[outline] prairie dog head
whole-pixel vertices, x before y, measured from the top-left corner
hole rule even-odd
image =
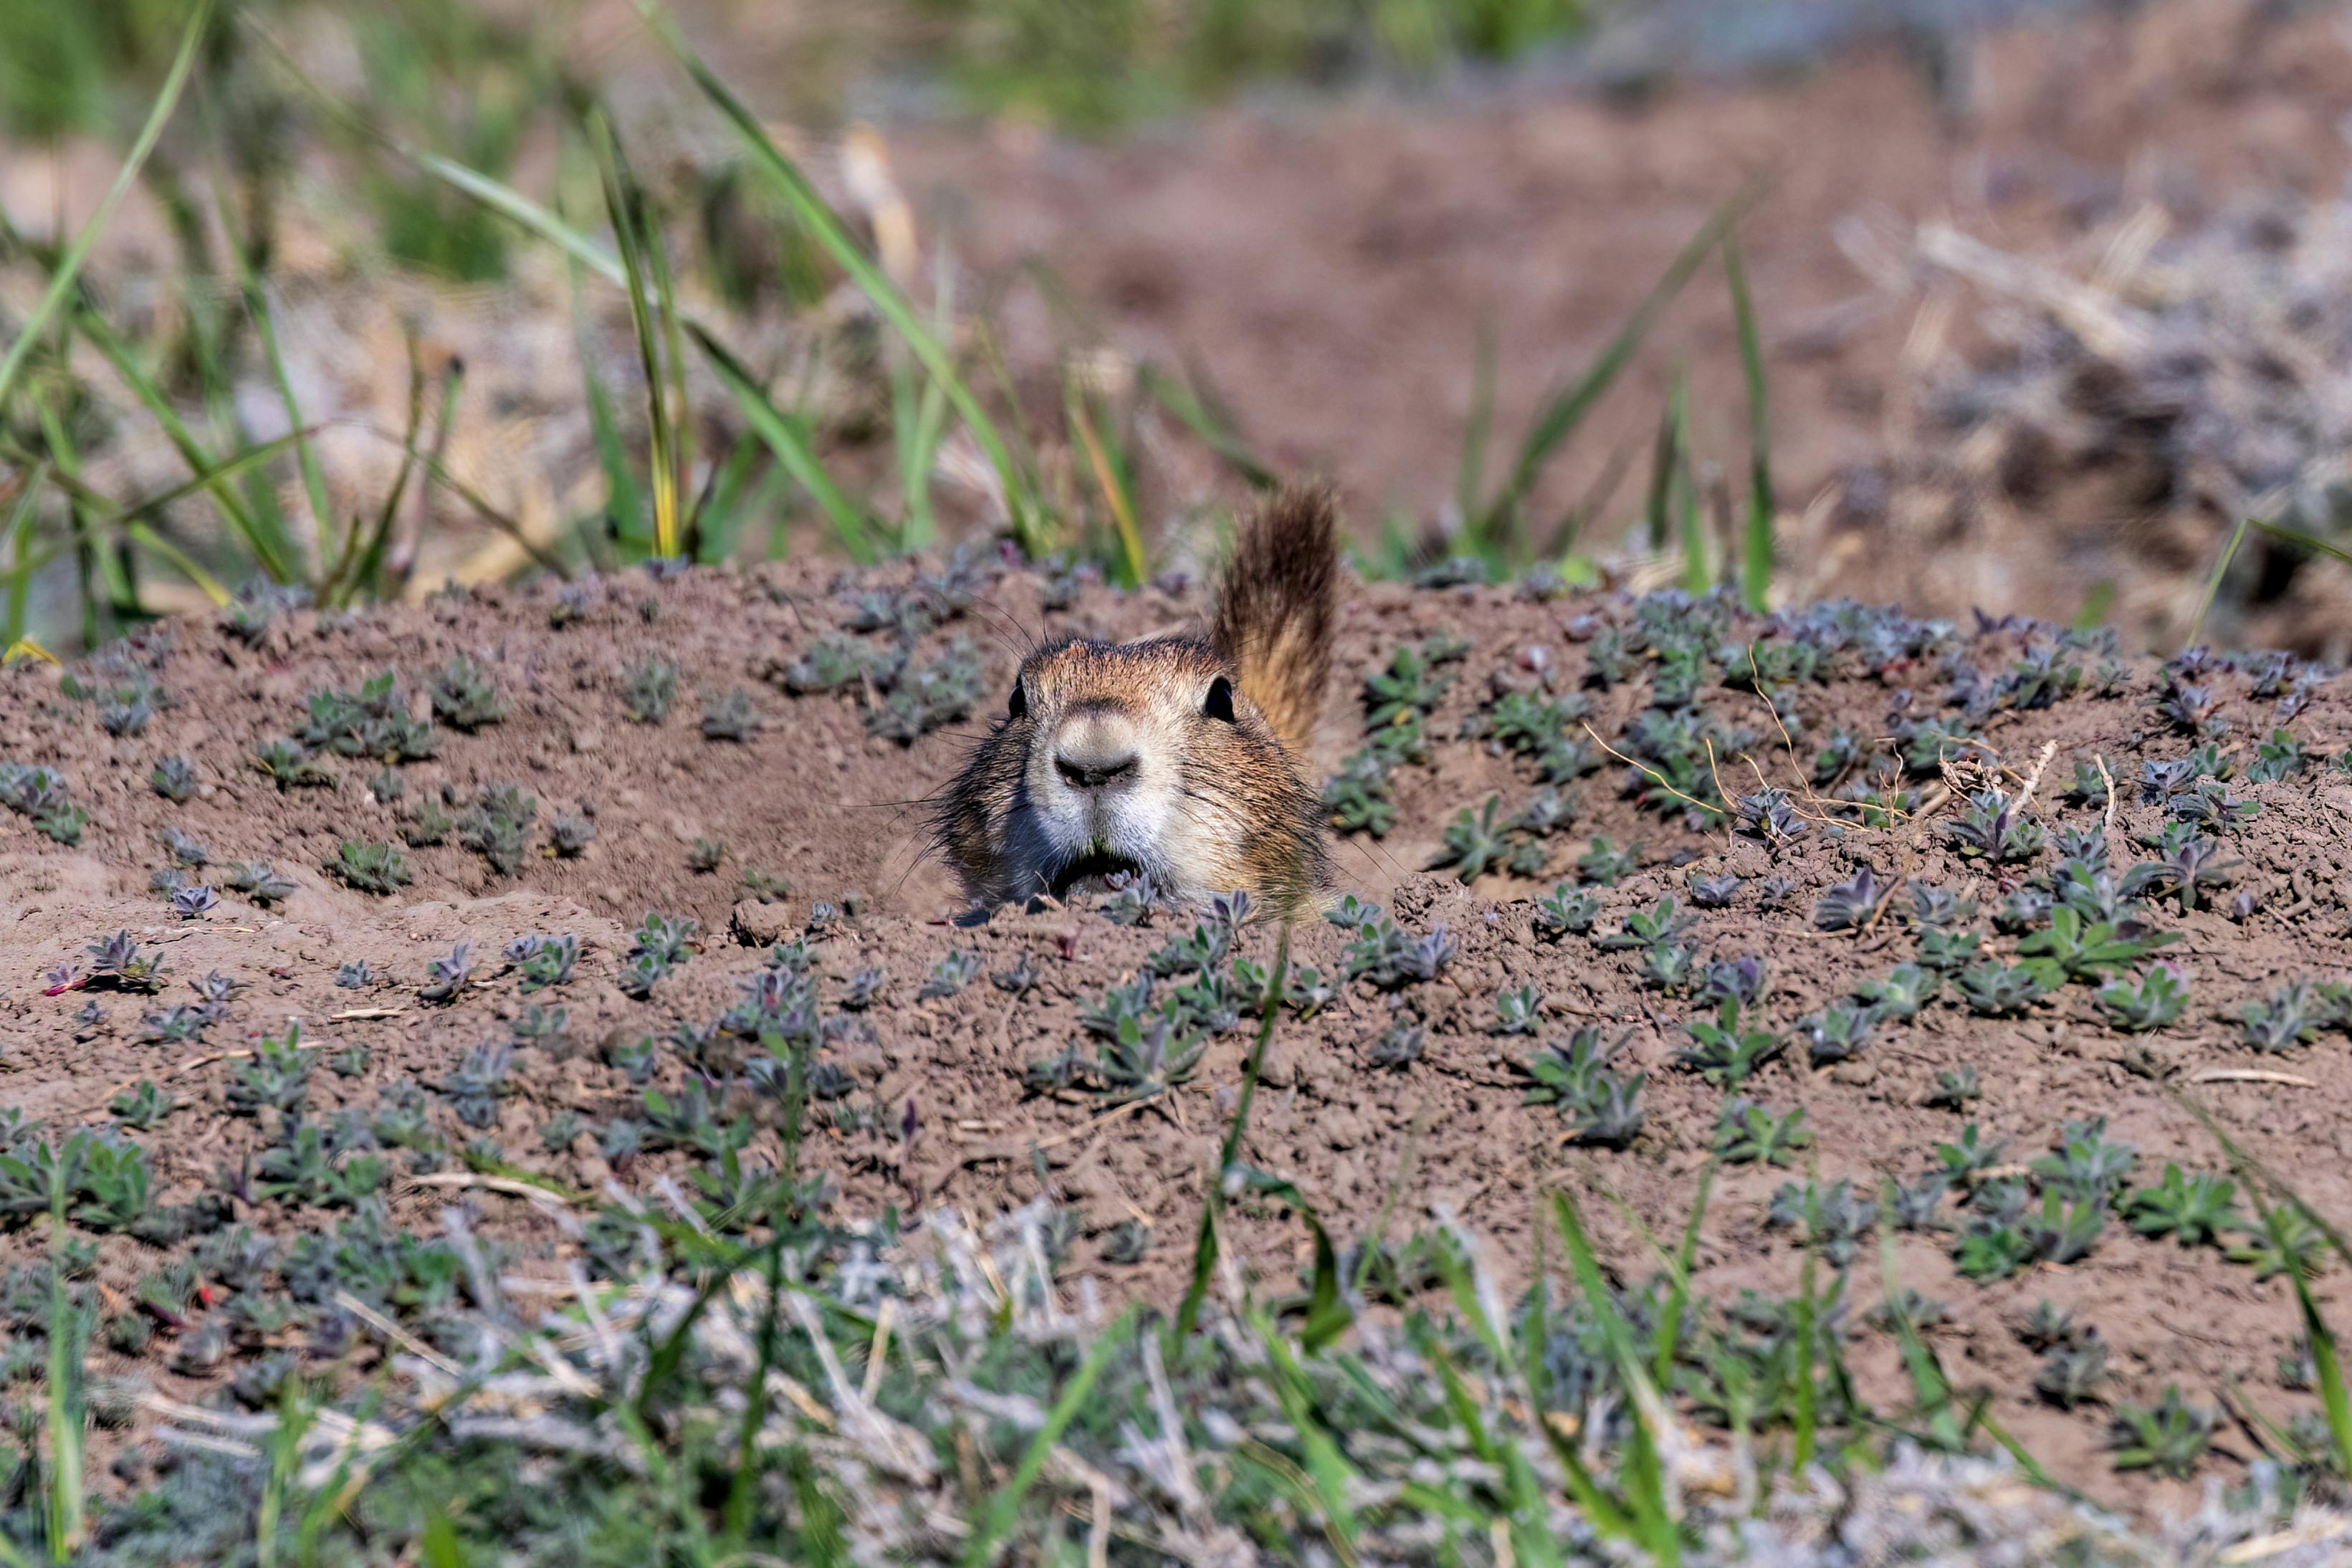
[[[1161,637],[1118,645],[1074,638],[1037,650],[1024,661],[1000,719],[948,792],[935,822],[938,843],[974,900],[986,905],[1092,890],[1118,872],[1145,877],[1161,894],[1189,901],[1242,889],[1286,913],[1312,899],[1328,880],[1319,797],[1301,778],[1302,752],[1328,673],[1336,557],[1329,495],[1320,489],[1281,491],[1247,525],[1222,585],[1220,611],[1210,638]]]

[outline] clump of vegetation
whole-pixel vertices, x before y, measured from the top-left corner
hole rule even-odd
[[[344,840],[338,847],[336,857],[325,864],[325,870],[355,890],[387,896],[414,880],[400,847],[385,841]]]
[[[469,657],[461,653],[432,676],[427,688],[430,703],[436,718],[462,731],[469,732],[502,721],[508,712],[508,706],[485,670]]]
[[[680,671],[677,664],[658,655],[651,655],[626,667],[623,673],[622,697],[624,708],[633,721],[646,725],[658,724],[666,718],[675,701]]]

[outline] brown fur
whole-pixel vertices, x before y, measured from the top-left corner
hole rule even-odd
[[[947,792],[934,821],[935,841],[975,901],[988,905],[1063,893],[1118,865],[1139,868],[1180,898],[1244,890],[1286,914],[1310,904],[1330,879],[1322,807],[1302,768],[1329,666],[1337,559],[1328,493],[1292,490],[1276,496],[1246,528],[1223,585],[1213,640],[1169,637],[1118,646],[1074,639],[1042,649],[1024,661],[1006,710]],[[1102,820],[1056,783],[1053,760],[1068,735],[1108,724],[1132,740],[1139,773],[1111,820],[1112,842],[1097,835]]]
[[[1303,761],[1308,755],[1331,667],[1337,573],[1335,500],[1328,486],[1293,486],[1276,491],[1244,528],[1222,585],[1211,641],[1239,673],[1239,685],[1266,715],[1291,757]]]

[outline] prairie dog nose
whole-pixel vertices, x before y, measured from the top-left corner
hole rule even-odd
[[[1122,785],[1133,777],[1139,766],[1139,746],[1134,728],[1127,720],[1115,714],[1098,713],[1078,716],[1065,725],[1056,737],[1054,760],[1057,773],[1071,788],[1089,791]]]

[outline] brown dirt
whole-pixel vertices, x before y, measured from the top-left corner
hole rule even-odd
[[[368,616],[284,615],[254,648],[209,624],[165,624],[132,645],[174,703],[135,739],[110,740],[50,668],[13,668],[0,685],[0,755],[55,763],[96,819],[77,850],[1,819],[0,1102],[56,1123],[100,1122],[110,1093],[146,1076],[188,1103],[146,1142],[173,1201],[262,1142],[224,1101],[242,1049],[296,1017],[310,1040],[370,1048],[358,1075],[313,1074],[315,1106],[365,1105],[398,1083],[439,1084],[469,1048],[506,1036],[527,1004],[496,953],[521,932],[576,933],[589,951],[572,983],[535,999],[569,1010],[565,1037],[521,1053],[496,1133],[510,1159],[592,1197],[608,1174],[637,1191],[680,1156],[647,1156],[614,1172],[583,1138],[549,1156],[536,1130],[566,1107],[594,1126],[639,1104],[607,1050],[725,1011],[762,957],[728,936],[741,865],[789,878],[797,891],[748,919],[797,931],[812,900],[869,894],[815,949],[829,1003],[862,968],[887,973],[879,1002],[843,1018],[827,1053],[856,1082],[812,1147],[854,1215],[944,1202],[987,1211],[1049,1190],[1086,1222],[1076,1255],[1108,1291],[1169,1303],[1181,1288],[1206,1169],[1239,1084],[1247,1028],[1217,1038],[1195,1080],[1136,1110],[1097,1116],[1081,1095],[1030,1093],[1026,1066],[1077,1039],[1082,1007],[1190,927],[1175,915],[1130,930],[1088,911],[1005,912],[976,930],[946,924],[953,894],[903,804],[949,777],[964,738],[938,731],[908,747],[867,737],[851,696],[790,697],[764,678],[853,618],[852,589],[907,582],[914,568],[835,582],[805,566],[604,580],[583,617],[551,626],[557,589],[499,590]],[[1343,885],[1385,901],[1412,933],[1444,926],[1461,946],[1439,982],[1403,994],[1429,1028],[1423,1058],[1397,1072],[1366,1060],[1392,1003],[1357,983],[1315,1017],[1280,1023],[1245,1153],[1299,1183],[1342,1239],[1365,1233],[1391,1198],[1395,1236],[1450,1211],[1489,1239],[1507,1272],[1525,1268],[1538,1194],[1562,1181],[1625,1203],[1589,1202],[1615,1258],[1637,1277],[1648,1268],[1628,1218],[1670,1236],[1685,1219],[1721,1096],[1672,1064],[1687,1005],[1644,989],[1629,957],[1534,933],[1530,900],[1576,853],[1559,837],[1543,882],[1459,884],[1419,871],[1454,811],[1498,791],[1511,809],[1534,790],[1525,768],[1477,741],[1440,740],[1431,764],[1400,770],[1396,831],[1342,853]],[[2253,1152],[2294,1175],[2321,1213],[2352,1213],[2339,1034],[2280,1060],[2244,1050],[2225,1017],[2289,978],[2345,969],[2347,782],[2321,771],[2246,790],[2264,809],[2234,846],[2264,907],[2240,926],[2210,910],[2168,919],[2196,994],[2190,1017],[2156,1037],[2108,1036],[2076,986],[2011,1023],[1978,1019],[1945,999],[1834,1071],[1774,1064],[1749,1091],[1807,1112],[1820,1142],[1792,1171],[1734,1166],[1717,1182],[1699,1259],[1706,1291],[1792,1290],[1802,1250],[1761,1220],[1775,1188],[1809,1169],[1865,1186],[1924,1171],[1960,1119],[1921,1104],[1938,1070],[1974,1064],[1985,1087],[1974,1116],[2020,1160],[2041,1153],[2063,1118],[2103,1114],[2140,1152],[2136,1185],[2170,1161],[2217,1170],[2217,1151],[2159,1077],[2214,1068],[2283,1068],[2303,1082],[2222,1082],[2194,1089]],[[2089,1259],[1981,1289],[1956,1278],[1940,1239],[1901,1237],[1902,1282],[1950,1303],[1942,1354],[2046,1464],[2104,1495],[2137,1496],[2094,1457],[2104,1418],[2047,1410],[2025,1394],[2034,1365],[2008,1324],[2043,1296],[2074,1308],[2115,1349],[2118,1398],[2246,1379],[2265,1409],[2294,1408],[2273,1369],[2296,1335],[2292,1297],[2207,1250],[2138,1239],[2114,1217]],[[299,721],[306,692],[395,668],[413,683],[460,650],[484,663],[513,712],[404,769],[407,798],[512,780],[555,813],[593,808],[600,834],[575,860],[538,854],[510,880],[456,844],[410,851],[415,884],[390,900],[348,891],[316,869],[343,837],[390,837],[399,818],[362,786],[373,765],[332,761],[341,786],[278,793],[247,759]],[[1698,928],[1708,957],[1761,954],[1774,983],[1760,1015],[1779,1030],[1911,954],[1910,930],[1889,918],[1857,938],[1812,929],[1811,901],[1860,862],[1998,903],[2006,882],[1951,856],[1934,823],[1811,837],[1782,852],[1641,813],[1609,769],[1573,787],[1575,834],[1642,840],[1647,867],[1606,894],[1598,933],[1693,875],[1737,870],[1746,890]],[[1527,683],[1534,647],[1574,688],[1594,629],[1627,618],[1629,604],[1366,586],[1348,596],[1324,763],[1337,761],[1363,679],[1402,643],[1449,626],[1475,644],[1428,731],[1447,738],[1498,683]],[[1544,1038],[1598,1023],[1649,1076],[1647,1131],[1622,1154],[1563,1148],[1556,1113],[1524,1102],[1516,1064],[1532,1042],[1489,1035],[1496,991],[1527,983],[1544,992]],[[2116,697],[1996,716],[1987,740],[2013,772],[2055,743],[2039,806],[2069,826],[2097,818],[2058,803],[2073,759],[2100,752],[2128,785],[2143,759],[2186,752],[2144,705],[2154,674],[2139,667]],[[1045,614],[1038,578],[1010,571],[986,586],[983,608],[924,635],[919,658],[962,637],[981,642],[992,710],[1015,659],[992,626],[1127,636],[1171,626],[1198,607],[1186,593],[1087,591],[1067,613]],[[147,884],[167,825],[203,839],[218,862],[268,855],[301,889],[274,911],[227,900],[205,921],[174,921]],[[92,990],[45,995],[41,975],[120,928],[165,951],[173,970],[158,1002]],[[649,909],[698,918],[703,950],[640,1005],[613,984],[629,927]],[[200,1046],[141,1044],[139,1018],[213,968],[249,984]],[[1795,700],[1809,733],[1840,720],[1880,734],[1889,695],[1846,662]],[[656,727],[623,716],[619,670],[653,642],[683,665],[678,710]],[[559,1227],[509,1195],[478,1188],[466,1198],[540,1270],[570,1247]],[[1244,1258],[1277,1288],[1308,1255],[1295,1221],[1252,1210],[1234,1227]],[[752,689],[767,727],[740,745],[696,732],[694,690]],[[1037,986],[1015,1000],[983,978],[942,1000],[914,993],[952,950],[977,952],[982,976],[1034,963]],[[2294,728],[2315,752],[2352,746],[2352,700],[2326,684]],[[426,963],[463,940],[481,962],[476,984],[446,1007],[417,999]],[[1886,1410],[1904,1403],[1894,1350],[1873,1330],[1853,1350],[1863,1394]],[[2230,669],[2210,676],[2235,742],[2269,732],[2271,707]],[[178,807],[148,788],[148,770],[172,752],[195,760],[205,789]],[[1768,723],[1752,759],[1723,757],[1723,773],[1801,784]],[[1097,1266],[1105,1232],[1139,1217],[1157,1242],[1139,1267]],[[121,1292],[160,1255],[121,1237],[102,1244],[102,1279]],[[1596,694],[1594,728],[1616,735],[1648,700],[1643,679]],[[1295,959],[1336,978],[1344,935],[1323,921],[1298,932]],[[239,1205],[239,1217],[279,1234],[327,1223],[320,1212]],[[1989,672],[2012,664],[2023,633],[2008,629],[1961,646]],[[1703,700],[1728,723],[1760,721],[1760,699],[1710,685]],[[429,1229],[449,1189],[404,1187],[394,1212]],[[688,869],[688,843],[721,837],[734,858],[716,876]],[[2127,803],[2113,837],[2119,862],[2158,812]],[[1755,888],[1774,868],[1799,884],[1781,913],[1757,909]],[[1879,1290],[1869,1243],[1847,1291],[1856,1321]],[[336,966],[364,958],[382,978],[362,993],[336,988]],[[676,1091],[690,1069],[666,1046],[655,1083]],[[477,1135],[434,1110],[454,1147]],[[1261,928],[1244,945],[1263,961],[1275,938]],[[1938,687],[1927,666],[1891,675]]]

